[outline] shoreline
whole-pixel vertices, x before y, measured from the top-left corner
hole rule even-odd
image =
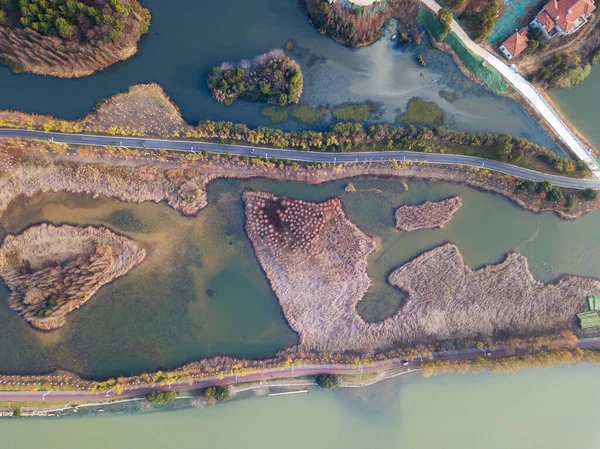
[[[419,179],[464,184],[476,189],[501,195],[523,208],[538,213],[553,211],[564,219],[575,219],[600,207],[600,200],[582,201],[567,211],[564,206],[565,200],[553,202],[536,193],[519,190],[516,177],[472,166],[403,161],[349,162],[333,164],[324,163],[286,164],[273,158],[267,160],[258,156],[248,158],[218,154],[197,154],[155,151],[151,154],[143,150],[87,146],[77,148],[72,155],[69,148],[61,144],[48,142],[26,141],[27,147],[23,148],[20,141],[6,141],[9,154],[15,161],[4,177],[0,177],[0,216],[11,201],[19,196],[30,197],[39,193],[61,191],[111,197],[128,202],[140,203],[146,201],[165,202],[183,215],[194,216],[207,205],[206,187],[211,181],[221,178],[234,178],[245,179],[258,177],[279,180],[318,184],[334,180],[347,179],[363,176],[376,176]],[[566,197],[570,189],[564,189]]]

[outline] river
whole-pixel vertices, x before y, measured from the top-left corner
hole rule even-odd
[[[211,97],[206,81],[210,68],[223,62],[250,58],[274,48],[282,48],[288,39],[296,41],[296,48],[290,54],[299,61],[304,73],[305,81],[303,100],[315,106],[371,100],[382,104],[384,109],[381,121],[394,122],[398,110],[405,111],[408,100],[416,96],[437,104],[444,111],[444,126],[464,131],[506,133],[520,136],[555,149],[553,143],[515,101],[497,96],[464,77],[447,54],[433,49],[426,43],[417,49],[410,45],[399,48],[390,39],[394,32],[392,23],[383,38],[371,47],[354,50],[346,48],[319,34],[300,11],[297,0],[222,0],[218,1],[162,0],[142,0],[154,15],[150,32],[141,42],[138,53],[132,58],[92,76],[74,80],[66,80],[28,74],[14,75],[6,66],[0,66],[0,108],[48,114],[74,119],[82,117],[94,107],[98,100],[125,91],[132,85],[151,82],[160,83],[180,108],[186,120],[193,124],[202,119],[227,120],[253,125],[270,125],[269,119],[260,115],[261,105],[239,100],[231,108],[219,104]],[[422,53],[428,68],[424,70],[415,60],[416,53]],[[289,121],[276,126],[291,129],[300,127],[296,121]]]
[[[11,342],[0,344],[0,373],[26,373],[45,372],[61,367],[89,377],[100,378],[174,367],[189,361],[216,354],[232,354],[245,357],[270,356],[296,342],[296,336],[289,327],[258,263],[245,233],[243,205],[240,196],[244,189],[262,190],[310,201],[321,201],[334,196],[340,197],[348,217],[364,232],[376,238],[378,250],[369,258],[369,273],[374,283],[357,310],[368,320],[381,319],[395,312],[402,303],[403,295],[386,283],[387,275],[394,269],[425,251],[448,241],[456,243],[469,267],[476,268],[503,260],[507,252],[515,250],[527,255],[534,276],[543,281],[551,281],[561,274],[570,273],[600,277],[600,210],[573,221],[564,221],[552,213],[537,215],[522,209],[503,197],[454,184],[365,177],[351,180],[358,191],[345,192],[346,180],[315,186],[298,183],[269,181],[264,179],[214,181],[209,186],[209,205],[195,218],[184,218],[164,204],[129,204],[103,198],[93,199],[88,196],[59,194],[41,195],[30,200],[14,202],[0,224],[0,239],[8,232],[16,233],[33,224],[41,222],[105,225],[142,243],[148,250],[148,258],[129,274],[102,288],[86,306],[70,314],[68,324],[56,332],[44,333],[32,329],[8,306],[6,286],[0,286],[0,342]],[[401,234],[394,230],[394,209],[403,204],[418,204],[427,200],[440,200],[455,195],[462,197],[464,206],[444,228]]]
[[[0,421],[2,449],[27,449],[38,447],[53,449],[126,449],[215,447],[221,449],[255,448],[320,449],[408,448],[415,449],[563,449],[567,448],[596,449],[600,443],[600,431],[594,420],[600,398],[600,391],[594,387],[600,374],[600,367],[581,366],[540,371],[530,370],[508,375],[456,375],[424,379],[416,376],[387,381],[373,387],[332,391],[311,390],[309,394],[248,399],[206,408],[157,413],[141,413],[125,416],[94,416],[39,420],[21,419]]]

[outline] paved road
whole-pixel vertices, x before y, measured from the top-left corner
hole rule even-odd
[[[588,180],[571,178],[543,173],[487,159],[470,156],[447,154],[424,153],[407,151],[361,152],[344,153],[316,152],[287,149],[281,149],[212,143],[208,142],[164,139],[144,139],[140,138],[46,132],[16,129],[0,129],[0,138],[19,138],[51,141],[76,145],[121,146],[136,148],[143,148],[156,150],[161,149],[186,152],[194,152],[205,151],[218,154],[247,155],[252,156],[271,157],[306,162],[325,162],[330,163],[384,161],[394,160],[403,161],[424,161],[432,163],[454,165],[462,165],[485,168],[494,171],[534,181],[549,181],[557,186],[578,189],[584,189],[589,188],[600,189],[600,180]]]
[[[519,74],[514,72],[509,66],[495,56],[491,54],[471,39],[460,25],[455,20],[451,25],[452,30],[457,36],[471,51],[486,61],[499,72],[513,86],[546,121],[549,125],[563,141],[568,148],[581,160],[585,162],[595,176],[600,179],[600,166],[596,160],[591,156],[586,148],[566,125],[554,110],[533,86]],[[442,7],[434,0],[420,0],[423,4],[436,13]]]
[[[498,357],[509,355],[508,351],[502,347],[491,351],[480,349],[467,349],[434,353],[433,357],[429,359],[418,358],[411,360],[407,363],[405,359],[392,359],[374,362],[364,366],[321,364],[306,366],[269,369],[245,375],[229,375],[221,378],[217,377],[212,377],[195,380],[191,383],[177,383],[162,386],[147,384],[124,390],[122,394],[116,395],[111,392],[103,393],[91,393],[84,391],[44,392],[45,391],[32,392],[0,391],[0,401],[29,401],[48,400],[83,401],[122,398],[142,395],[153,391],[184,390],[244,382],[267,381],[272,378],[289,378],[320,374],[354,374],[379,372],[397,368],[416,369],[422,364],[433,361],[460,360],[472,359],[485,356]],[[582,349],[600,349],[600,337],[594,338],[579,339],[577,346]],[[525,354],[530,352],[523,350],[516,353]]]

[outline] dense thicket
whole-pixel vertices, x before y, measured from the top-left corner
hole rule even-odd
[[[238,98],[244,98],[256,101],[261,101],[282,106],[298,103],[303,90],[303,79],[300,67],[294,60],[286,56],[282,50],[274,50],[268,53],[259,56],[252,61],[243,61],[237,65],[225,64],[212,68],[208,81],[208,85],[216,100],[229,106]]]
[[[69,40],[116,42],[122,38],[125,25],[125,19],[130,13],[130,9],[118,0],[97,0],[86,3],[74,0],[0,0],[0,8],[2,12],[0,20],[3,24],[32,30],[46,36],[54,36]],[[143,34],[149,30],[150,12],[142,7],[139,19],[142,23],[140,31]]]

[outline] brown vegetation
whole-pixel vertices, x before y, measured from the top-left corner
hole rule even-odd
[[[576,313],[585,309],[585,296],[600,291],[600,282],[589,278],[565,277],[553,285],[545,285],[533,279],[523,255],[510,254],[503,263],[472,272],[464,263],[456,246],[445,245],[428,252],[390,274],[390,283],[408,293],[409,298],[397,314],[381,322],[367,323],[356,313],[356,305],[364,296],[370,284],[366,269],[366,257],[375,249],[375,243],[347,220],[340,208],[330,208],[331,201],[310,207],[304,202],[297,203],[289,199],[279,199],[268,194],[245,192],[248,235],[254,246],[258,259],[278,298],[285,316],[293,330],[297,332],[300,342],[296,350],[315,352],[334,352],[355,351],[361,353],[386,350],[397,344],[414,344],[425,341],[440,341],[452,338],[472,338],[491,337],[499,334],[517,336],[563,330],[572,324]],[[298,251],[292,251],[286,241],[288,231],[277,222],[282,208],[291,208],[297,229],[308,228],[309,243]],[[273,205],[275,213],[266,213],[269,204]],[[315,235],[312,229],[321,229]],[[332,211],[331,216],[322,210]]]
[[[441,201],[434,202],[429,201],[417,206],[410,206],[404,205],[397,209],[395,213],[396,223],[396,229],[402,232],[409,232],[414,230],[441,227],[452,219],[453,216],[462,205],[462,201],[460,197],[454,197]]]
[[[5,211],[11,201],[19,196],[31,197],[40,193],[62,191],[76,193],[86,193],[96,196],[105,196],[131,202],[153,201],[157,202],[164,201],[184,215],[194,215],[207,204],[205,185],[216,176],[180,169],[164,169],[154,166],[114,166],[98,163],[87,163],[51,158],[46,155],[33,153],[24,157],[20,163],[14,164],[9,172],[0,176],[0,214]]]
[[[413,20],[417,13],[419,7],[417,3],[410,0],[393,0],[375,5],[352,8],[343,5],[338,2],[330,4],[325,0],[304,0],[307,12],[313,23],[320,32],[329,36],[337,42],[352,47],[360,47],[372,44],[379,38],[383,26],[391,17],[400,19],[402,29],[411,32],[416,38],[418,35]]]
[[[425,377],[430,377],[434,375],[457,373],[477,373],[487,371],[498,373],[513,373],[522,369],[541,368],[548,368],[559,365],[592,364],[600,364],[600,354],[598,351],[576,349],[572,350],[562,350],[497,358],[479,358],[467,360],[436,362],[421,365],[421,374]]]
[[[42,330],[54,330],[65,324],[67,314],[85,304],[101,286],[125,274],[144,259],[145,251],[134,242],[124,237],[118,236],[104,228],[63,226],[58,227],[43,224],[29,229],[18,235],[8,235],[0,248],[0,276],[11,291],[10,306],[35,328]]]
[[[456,246],[447,243],[420,256],[396,270],[389,277],[390,284],[408,293],[408,299],[400,313],[401,321],[406,329],[402,333],[402,340],[417,341],[426,338],[438,339],[457,338],[476,338],[480,336],[507,335],[513,336],[544,333],[565,329],[574,324],[575,314],[585,309],[585,297],[600,291],[600,281],[593,279],[574,276],[564,276],[555,283],[546,285],[534,279],[529,270],[527,260],[522,254],[510,253],[503,262],[473,271],[465,264]]]
[[[88,17],[72,29],[78,28],[76,34],[68,38],[43,34],[17,25],[12,27],[0,26],[0,56],[15,71],[20,72],[24,71],[66,78],[82,77],[104,69],[114,63],[130,58],[137,50],[137,43],[143,34],[147,32],[150,19],[149,11],[141,6],[137,0],[120,0],[115,3],[107,0],[93,0],[92,4],[102,13],[99,19],[103,24],[94,25]],[[104,17],[115,15],[113,19],[104,23]],[[117,6],[118,12],[114,10],[113,3]]]

